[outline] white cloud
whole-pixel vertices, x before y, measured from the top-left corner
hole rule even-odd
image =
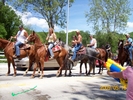
[[[129,28],[133,28],[133,22],[128,22],[127,25]]]
[[[22,19],[24,25],[30,25],[32,27],[32,26],[36,26],[37,27],[40,28],[40,31],[41,29],[47,29],[48,27],[47,23],[45,19],[42,19],[42,18],[37,18],[37,17],[34,17],[34,15],[30,12],[21,13],[22,12],[16,11],[16,12],[19,16],[21,16],[21,19]],[[39,29],[38,30],[39,30]]]

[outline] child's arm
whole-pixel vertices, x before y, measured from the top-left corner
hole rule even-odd
[[[113,77],[116,78],[123,78],[122,72],[113,72],[107,71],[107,73],[108,75]]]

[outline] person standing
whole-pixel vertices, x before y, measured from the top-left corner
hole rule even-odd
[[[107,71],[107,74],[112,77],[117,78],[121,78],[129,80],[128,81],[126,95],[126,100],[133,100],[133,70],[129,65],[124,71],[120,72],[113,72]]]
[[[48,49],[50,53],[50,59],[53,59],[54,57],[54,55],[52,49],[54,46],[54,44],[57,38],[55,33],[54,32],[53,28],[49,28],[49,32],[46,38],[46,39],[48,42]]]
[[[131,61],[131,66],[133,66],[133,59],[132,55],[133,45],[133,40],[130,36],[129,34],[125,34],[126,38],[126,43],[124,44],[124,48],[128,49],[130,61]]]
[[[88,46],[86,47],[90,47],[95,49],[96,47],[97,49],[97,40],[92,36],[94,35],[90,35],[90,43],[86,45]]]
[[[79,50],[82,45],[82,36],[80,35],[80,31],[76,31],[77,40],[73,41],[74,44],[77,44],[73,47],[76,49],[74,49],[72,58],[69,58],[69,60],[73,62],[75,60],[77,51]]]
[[[25,44],[25,41],[28,36],[28,35],[27,31],[23,28],[23,25],[21,25],[19,26],[19,30],[16,35],[16,36],[13,37],[13,36],[10,37],[16,39],[15,48],[15,55],[13,55],[14,60],[15,58],[19,58],[20,54],[20,46],[23,44]]]

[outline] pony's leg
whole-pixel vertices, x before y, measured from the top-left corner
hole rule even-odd
[[[28,72],[29,70],[32,66],[32,61],[29,60],[29,65],[25,72],[24,72],[23,76],[25,76]]]
[[[39,78],[42,79],[44,75],[44,71],[43,73],[44,67],[44,63],[42,59],[40,66],[41,64],[40,68],[41,66],[41,74]]]
[[[80,66],[80,76],[82,73],[82,65],[83,63],[81,59]]]
[[[56,59],[58,63],[60,66],[58,71],[57,72],[56,76],[58,77],[62,75],[62,71],[64,66],[64,62],[62,58],[58,58]]]
[[[93,75],[95,75],[95,62],[94,60],[92,64],[93,70]]]
[[[7,59],[8,63],[8,71],[6,75],[7,77],[10,73],[10,63]]]
[[[14,72],[14,75],[13,76],[15,77],[17,72],[16,71],[14,59],[12,59],[12,64]],[[9,71],[10,69],[10,62],[9,64]]]
[[[95,61],[89,61],[89,65],[90,67],[89,71],[87,75],[90,75],[90,73],[92,70],[93,68],[93,75],[95,75]]]
[[[69,68],[69,75],[70,77],[72,72],[71,71],[72,67],[71,69],[71,63],[70,61]]]
[[[35,63],[34,66],[33,71],[33,75],[32,73],[31,78],[34,78],[35,76],[35,72],[37,67],[37,63]]]
[[[102,65],[100,61],[101,60],[98,60],[99,64],[99,70],[98,74],[100,74]]]
[[[87,76],[87,62],[83,63],[85,64],[85,73]]]
[[[86,74],[89,75],[90,75],[90,71],[91,72],[93,67],[91,62],[89,62],[89,64],[90,68],[88,73]]]

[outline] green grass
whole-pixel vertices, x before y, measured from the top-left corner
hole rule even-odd
[[[6,57],[4,56],[0,56],[0,59],[6,59]]]
[[[7,61],[5,60],[0,60],[0,63],[7,63]]]

